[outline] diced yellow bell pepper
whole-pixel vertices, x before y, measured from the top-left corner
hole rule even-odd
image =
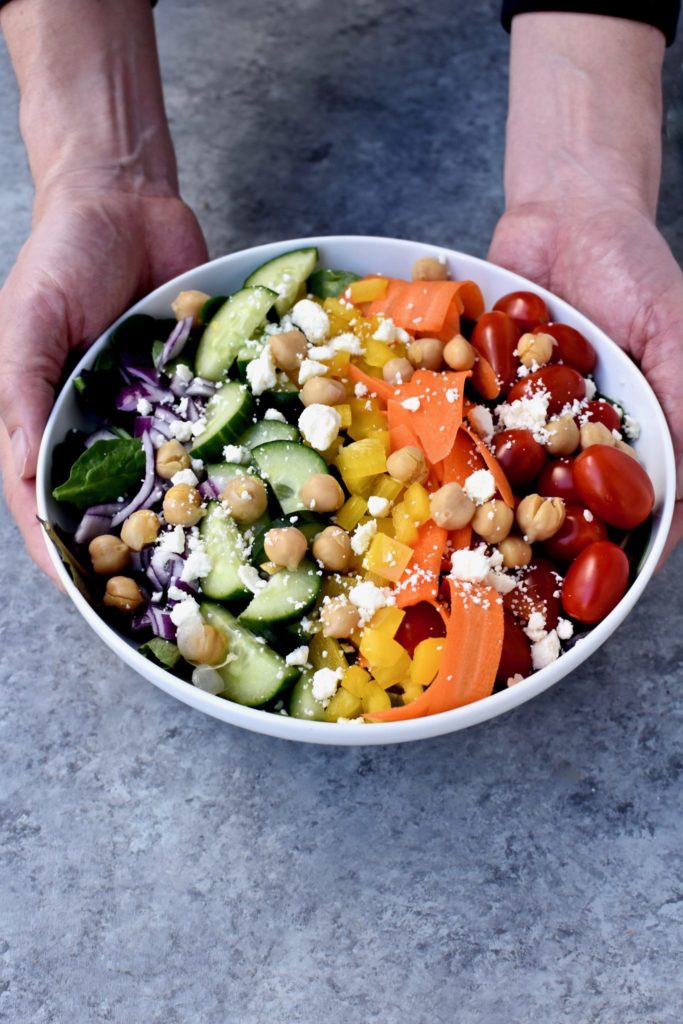
[[[405,649],[383,631],[367,625],[363,630],[360,643],[360,652],[368,662],[372,672],[377,668],[385,668],[392,667],[399,662],[405,653]]]
[[[424,691],[423,687],[418,684],[412,683],[405,684],[402,696],[402,702],[404,705],[410,703],[421,695]]]
[[[380,277],[374,277],[353,282],[344,293],[344,298],[354,304],[359,304],[372,301],[383,297],[386,293],[388,285],[388,279]]]
[[[375,432],[387,429],[387,418],[386,413],[382,411],[377,400],[368,398],[352,398],[348,399],[352,414],[352,421],[348,429],[349,435],[356,441],[370,436]]]
[[[341,404],[334,406],[341,417],[341,428],[346,429],[349,427],[352,421],[352,412],[350,406],[347,404]]]
[[[343,320],[345,323],[344,329],[338,333],[343,333],[348,330],[348,322],[359,317],[360,313],[357,309],[342,301],[338,298],[331,297],[324,300],[322,305],[330,318],[334,317]]]
[[[393,504],[400,494],[404,485],[387,474],[384,474],[375,481],[375,486],[374,495],[386,499]]]
[[[352,531],[358,524],[365,515],[367,511],[367,500],[359,495],[353,494],[336,514],[335,519],[336,524],[346,531]]]
[[[386,578],[372,572],[365,571],[363,577],[364,582],[370,582],[374,583],[377,587],[386,587],[387,583]]]
[[[424,687],[430,684],[438,673],[445,644],[444,638],[427,638],[415,646],[410,672],[410,682]]]
[[[385,517],[376,519],[377,527],[377,531],[391,538],[395,538],[395,530],[392,518]]]
[[[337,464],[343,476],[347,473],[358,476],[373,476],[386,471],[386,456],[383,441],[373,437],[354,442],[344,447],[340,452]]]
[[[353,694],[341,686],[332,697],[329,702],[325,711],[325,717],[327,721],[334,722],[341,718],[356,718],[363,712],[363,706],[361,698]]]
[[[388,362],[395,357],[395,350],[385,342],[379,341],[370,336],[366,343],[365,360],[371,367],[382,368]]]
[[[387,710],[391,707],[391,699],[381,686],[376,683],[371,684],[362,700],[362,709],[364,713],[370,713]]]
[[[405,503],[401,502],[392,508],[392,518],[394,526],[396,540],[408,545],[415,544],[418,538],[418,532],[413,519]]]
[[[319,632],[312,637],[309,646],[309,661],[315,669],[328,668],[333,670],[340,669],[345,673],[349,666],[340,645],[336,639],[324,636]]]
[[[372,669],[373,676],[379,685],[384,689],[396,685],[403,685],[409,678],[411,660],[407,652],[403,648],[401,656],[395,664],[388,667],[383,667],[379,666]]]
[[[364,562],[365,567],[370,571],[396,583],[400,579],[406,567],[413,556],[413,549],[407,545],[382,533],[377,533],[372,541]]]
[[[431,513],[429,495],[423,486],[416,481],[407,488],[403,499],[409,512],[416,523],[422,524],[431,518]]]
[[[351,666],[344,675],[341,681],[342,687],[350,693],[362,699],[372,682],[370,674],[359,666]]]
[[[374,615],[369,624],[369,627],[377,631],[385,634],[389,639],[393,639],[405,615],[405,611],[394,606],[388,606],[378,610]]]
[[[329,448],[320,453],[329,466],[335,462],[344,443],[344,438],[340,434],[332,443]]]
[[[335,353],[333,358],[326,363],[328,367],[328,375],[339,377],[346,377],[348,373],[348,368],[350,360],[350,353],[342,351]]]

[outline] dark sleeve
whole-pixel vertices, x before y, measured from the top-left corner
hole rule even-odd
[[[666,38],[668,46],[675,40],[681,0],[642,0],[630,3],[601,2],[593,3],[570,2],[564,3],[548,3],[519,0],[503,0],[501,18],[503,26],[509,32],[513,16],[524,13],[554,11],[559,12],[596,14],[623,18],[649,24],[661,30]]]

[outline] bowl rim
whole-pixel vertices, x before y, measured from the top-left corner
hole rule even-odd
[[[90,627],[107,646],[138,674],[180,701],[224,722],[277,738],[330,745],[386,745],[436,737],[487,721],[523,704],[571,673],[600,647],[633,609],[656,569],[667,538],[675,504],[675,455],[668,425],[656,395],[638,367],[605,332],[569,303],[531,280],[481,258],[435,243],[370,235],[345,235],[309,236],[264,243],[218,257],[173,278],[135,302],[91,344],[61,386],[44,431],[37,464],[36,481],[37,512],[43,520],[49,517],[48,509],[51,453],[59,439],[51,437],[73,379],[90,363],[105,344],[112,330],[133,313],[143,312],[162,292],[181,289],[210,267],[220,270],[248,255],[257,259],[268,252],[270,258],[287,249],[329,245],[390,246],[407,252],[419,246],[422,255],[444,255],[480,268],[492,268],[504,274],[512,290],[532,290],[564,314],[568,309],[591,339],[597,336],[616,362],[638,378],[638,383],[652,403],[656,422],[652,424],[661,445],[664,492],[656,517],[648,551],[630,588],[609,615],[556,661],[517,684],[463,707],[416,719],[391,723],[313,722],[251,708],[202,691],[144,657],[91,606],[73,583],[55,548],[45,534],[49,556],[66,591]]]

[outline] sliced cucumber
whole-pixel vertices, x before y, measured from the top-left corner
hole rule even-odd
[[[232,365],[240,349],[262,323],[277,298],[277,294],[266,287],[246,287],[231,295],[209,322],[202,335],[197,352],[196,361],[196,371],[198,375],[212,381],[219,381]]]
[[[211,502],[208,507],[208,511],[201,524],[200,529],[206,552],[212,562],[212,568],[208,575],[202,578],[202,593],[209,598],[219,600],[232,600],[248,597],[249,592],[239,577],[239,568],[245,564],[246,556],[245,545],[238,527],[219,502]]]
[[[199,319],[202,324],[207,325],[227,300],[228,296],[221,295],[208,298],[202,305],[199,315]]]
[[[208,476],[215,484],[220,494],[224,489],[227,483],[236,476],[245,475],[247,472],[247,465],[239,463],[233,463],[221,462],[206,465],[206,471]]]
[[[263,286],[277,293],[278,297],[274,307],[280,317],[291,308],[307,279],[314,269],[318,259],[318,250],[314,248],[306,248],[288,252],[269,261],[258,268],[245,280],[245,287]]]
[[[321,703],[314,698],[312,690],[312,675],[311,671],[305,671],[293,686],[290,696],[288,711],[291,717],[312,721],[326,721],[325,711]]]
[[[221,458],[223,446],[235,442],[252,421],[254,409],[253,401],[249,390],[243,385],[236,382],[228,382],[219,388],[209,402],[206,409],[206,426],[203,432],[195,438],[191,453],[192,457],[206,461]]]
[[[297,418],[303,408],[300,398],[300,389],[293,383],[285,378],[274,388],[264,392],[260,397],[261,406],[275,408],[289,418]]]
[[[339,296],[350,284],[360,279],[358,275],[350,271],[336,270],[326,268],[313,272],[307,282],[308,291],[322,299]]]
[[[246,706],[258,707],[272,699],[283,689],[293,684],[300,674],[300,670],[287,665],[283,659],[235,619],[227,610],[216,604],[204,603],[199,608],[204,621],[218,629],[226,635],[231,659],[225,666],[217,669],[225,685],[221,696]]]
[[[265,524],[258,534],[254,536],[250,559],[253,564],[257,566],[269,560],[264,547],[265,536],[269,529],[295,527],[301,531],[309,542],[325,528],[325,524],[320,518],[308,513],[304,512],[276,519]]]
[[[251,425],[239,439],[238,443],[250,450],[263,444],[279,440],[300,441],[300,435],[298,429],[293,425],[275,420],[263,420]]]
[[[328,468],[323,458],[310,447],[290,441],[274,441],[258,446],[252,450],[252,457],[275,494],[285,515],[305,510],[300,494],[302,486],[312,475],[328,473]]]
[[[281,625],[300,620],[314,605],[320,593],[322,582],[322,572],[311,562],[305,559],[296,570],[282,570],[269,578],[267,583],[255,596],[239,617],[242,624],[257,632],[270,629],[275,624]]]

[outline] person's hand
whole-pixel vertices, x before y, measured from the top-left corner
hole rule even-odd
[[[529,204],[509,209],[499,222],[488,255],[493,262],[520,273],[569,301],[595,322],[637,361],[664,407],[676,449],[678,477],[677,507],[666,550],[667,555],[683,536],[683,432],[683,403],[680,392],[683,375],[683,274],[667,244],[647,214],[636,206],[608,197]]]
[[[35,511],[35,468],[42,433],[69,351],[92,341],[137,298],[172,277],[206,260],[206,246],[195,216],[178,197],[157,198],[80,182],[59,182],[38,196],[32,231],[0,293],[0,460],[7,504],[23,535],[30,555],[46,573],[55,578]]]

